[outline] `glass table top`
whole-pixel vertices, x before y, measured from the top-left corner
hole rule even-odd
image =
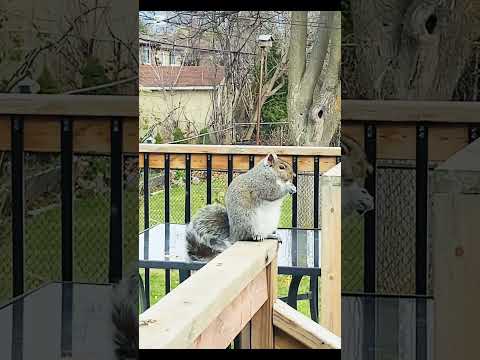
[[[55,283],[46,284],[37,289],[23,295],[0,307],[0,347],[2,354],[1,359],[25,360],[50,359],[54,360],[67,358],[96,360],[117,359],[115,339],[117,332],[112,320],[113,298],[111,285],[106,285],[71,283]]]

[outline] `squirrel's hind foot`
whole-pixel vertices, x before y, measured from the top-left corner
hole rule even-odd
[[[265,239],[264,236],[260,235],[253,235],[253,241],[263,241]]]

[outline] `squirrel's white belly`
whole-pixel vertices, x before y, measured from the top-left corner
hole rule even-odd
[[[273,233],[278,227],[280,218],[281,208],[283,198],[273,201],[263,201],[260,207],[258,207],[255,213],[253,222],[255,231],[259,235],[266,236]]]

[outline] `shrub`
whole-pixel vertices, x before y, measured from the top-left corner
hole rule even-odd
[[[201,130],[199,135],[201,135],[198,139],[197,143],[200,144],[211,144],[208,128],[206,127]]]
[[[183,140],[185,137],[182,130],[178,127],[174,129],[173,134],[173,141],[181,143],[186,143],[184,142],[179,140]]]

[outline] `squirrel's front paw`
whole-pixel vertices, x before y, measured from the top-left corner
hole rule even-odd
[[[291,184],[293,183],[288,183],[287,185],[287,189],[290,194],[293,194],[297,192],[297,190],[295,186],[296,185]]]
[[[256,241],[263,241],[264,239],[265,238],[261,235],[253,235],[253,240]]]

